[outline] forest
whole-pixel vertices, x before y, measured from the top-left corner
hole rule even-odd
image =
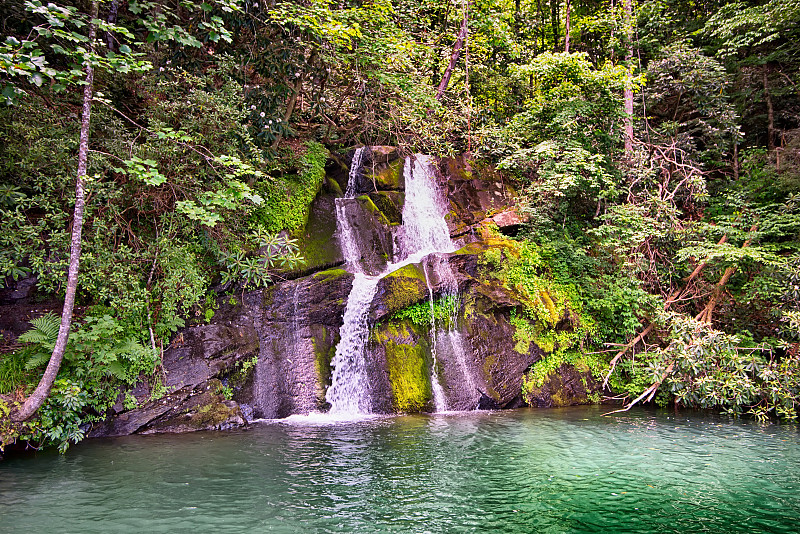
[[[358,146],[395,145],[403,154],[466,155],[517,183],[516,207],[525,222],[515,236],[516,258],[488,256],[508,283],[532,294],[542,288],[574,312],[577,328],[556,338],[549,354],[531,372],[532,379],[567,362],[583,361],[624,409],[640,402],[713,409],[763,420],[796,420],[800,406],[800,0],[470,0],[86,0],[76,1],[8,0],[2,4],[0,143],[0,288],[16,291],[25,280],[49,314],[37,317],[24,335],[0,338],[0,431],[6,444],[17,440],[65,448],[83,439],[87,425],[102,419],[122,392],[147,375],[161,396],[161,352],[180,328],[212,318],[219,298],[266,286],[289,270],[302,268],[302,230],[331,160]],[[521,341],[538,335],[531,326],[547,311],[532,305],[511,317]]]

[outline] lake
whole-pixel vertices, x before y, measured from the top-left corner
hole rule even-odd
[[[764,424],[698,412],[638,410],[603,418],[604,407],[577,407],[547,410],[522,410],[390,417],[335,423],[313,418],[257,424],[245,431],[124,437],[83,442],[62,455],[50,451],[8,458],[0,464],[0,532],[164,532],[277,532],[281,533],[466,532],[530,533],[537,532],[800,532],[800,432],[795,424]]]

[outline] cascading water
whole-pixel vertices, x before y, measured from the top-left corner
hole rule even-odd
[[[355,199],[358,174],[361,168],[365,147],[359,147],[354,154],[345,195],[342,199],[336,199],[337,229],[344,259],[348,268],[356,274],[346,306],[338,345],[332,363],[334,369],[331,385],[326,394],[326,399],[331,405],[330,413],[338,415],[353,415],[370,413],[370,396],[366,370],[366,362],[363,349],[368,337],[369,329],[367,321],[369,306],[376,293],[379,277],[369,276],[363,272],[358,236],[350,223],[347,213],[348,200]]]
[[[406,248],[442,253],[454,252],[458,247],[452,242],[444,216],[448,211],[434,189],[435,181],[432,164],[428,156],[418,156],[414,162],[413,170],[407,159],[405,169],[406,202],[403,210],[404,232],[404,244]],[[447,411],[450,407],[437,374],[438,364],[438,357],[446,348],[450,351],[458,364],[467,397],[477,389],[467,364],[468,343],[456,327],[458,307],[453,305],[447,327],[443,329],[443,336],[439,335],[439,328],[436,322],[431,276],[434,272],[443,288],[441,296],[446,302],[457,303],[459,294],[458,283],[446,256],[437,255],[426,258],[423,267],[429,292],[431,312],[431,336],[433,364],[431,368],[431,381],[436,412]],[[460,409],[475,407],[464,404],[464,399],[458,399]]]
[[[438,412],[443,412],[448,410],[447,400],[443,389],[437,375],[437,369],[438,365],[437,356],[437,333],[435,311],[433,290],[427,270],[427,262],[423,262],[423,266],[429,298],[429,302],[431,317],[431,326],[430,330],[432,363],[430,374],[435,411]]]
[[[450,238],[449,230],[444,218],[447,211],[435,189],[435,180],[431,158],[424,155],[416,155],[414,159],[406,158],[404,169],[405,189],[405,201],[403,209],[403,222],[401,255],[405,257],[422,252],[427,253],[441,252],[445,253],[454,252],[456,247]]]
[[[332,383],[325,398],[331,405],[330,413],[336,416],[352,417],[371,413],[372,402],[364,350],[369,334],[368,313],[381,278],[407,264],[419,262],[427,255],[434,253],[449,253],[455,250],[444,216],[447,212],[436,191],[431,158],[423,155],[406,158],[404,167],[405,189],[405,201],[398,249],[395,254],[395,262],[388,265],[384,271],[376,275],[365,273],[361,261],[362,253],[357,233],[350,223],[347,213],[347,206],[357,194],[357,180],[365,149],[359,148],[354,156],[345,197],[336,201],[337,228],[344,258],[349,269],[356,274],[345,309],[343,326],[340,331],[341,338],[332,362],[333,370]],[[431,376],[437,412],[448,409],[444,392],[436,376],[435,360]],[[430,299],[433,306],[433,293],[426,269]]]

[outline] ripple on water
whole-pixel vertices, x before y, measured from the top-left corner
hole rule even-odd
[[[604,419],[594,407],[557,410],[469,413],[337,421],[314,416],[256,425],[248,431],[170,436],[153,436],[87,441],[62,456],[49,453],[11,459],[0,465],[0,531],[125,532],[462,532],[717,532],[750,531],[793,532],[800,517],[800,440],[797,425],[761,425],[701,414],[681,415],[642,410]]]

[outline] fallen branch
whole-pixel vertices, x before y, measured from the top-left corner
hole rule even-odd
[[[601,414],[605,416],[627,411],[636,404],[646,397],[645,403],[652,400],[662,382],[667,378],[674,368],[674,362],[671,362],[664,373],[659,380],[650,386],[638,397],[632,401],[624,408]]]
[[[646,337],[654,329],[654,325],[651,321],[645,329],[630,342],[625,345],[612,359],[610,363],[610,368],[602,383],[603,390],[607,387],[608,381],[621,357],[625,354]],[[701,262],[686,279],[683,287],[677,289],[665,300],[664,309],[666,310],[675,302],[681,300],[688,289],[689,284],[699,275],[707,264],[707,262]],[[724,244],[727,240],[727,233],[719,240],[718,245]],[[745,244],[749,246],[749,239]]]

